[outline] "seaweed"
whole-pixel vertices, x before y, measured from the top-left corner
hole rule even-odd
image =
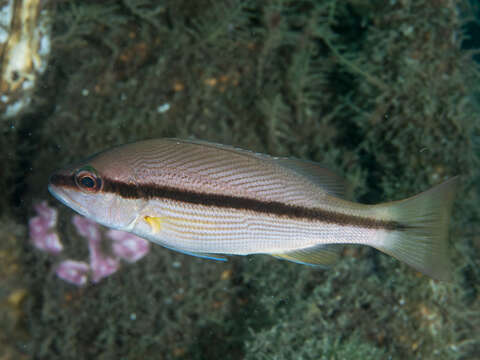
[[[480,351],[480,306],[479,179],[480,143],[478,65],[472,59],[476,49],[461,49],[466,37],[462,30],[472,8],[465,1],[455,5],[448,1],[343,1],[235,0],[224,1],[132,0],[55,2],[52,61],[36,96],[45,105],[37,114],[15,119],[15,128],[5,129],[0,138],[4,168],[0,183],[10,193],[1,201],[2,209],[14,223],[26,223],[32,202],[47,197],[46,184],[51,171],[113,145],[153,137],[200,138],[283,156],[292,156],[318,161],[346,175],[356,199],[366,203],[399,200],[460,173],[462,179],[451,224],[451,254],[455,267],[454,284],[439,283],[419,275],[393,259],[366,248],[346,248],[338,266],[322,271],[261,256],[231,258],[226,264],[191,258],[156,246],[146,258],[98,284],[76,289],[54,277],[51,259],[31,249],[27,234],[16,235],[23,240],[19,255],[27,296],[23,304],[26,321],[18,323],[23,332],[21,351],[37,358],[141,358],[196,359],[221,357],[234,359],[291,358],[316,359],[384,358],[467,359]],[[70,255],[86,256],[83,244],[71,228],[69,210],[61,207],[59,231]]]

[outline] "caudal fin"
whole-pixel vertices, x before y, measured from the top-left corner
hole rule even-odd
[[[381,245],[375,244],[377,249],[394,257],[408,264],[417,270],[438,280],[450,281],[452,276],[450,263],[447,251],[447,245],[448,227],[455,189],[458,178],[454,177],[431,189],[405,200],[378,205],[380,211],[402,225],[401,229],[388,233]]]

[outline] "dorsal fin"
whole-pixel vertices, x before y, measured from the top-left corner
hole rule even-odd
[[[347,186],[345,180],[337,174],[325,168],[314,162],[300,159],[280,158],[275,158],[275,162],[286,168],[290,169],[294,171],[308,179],[313,183],[321,187],[329,194],[338,197],[344,198]]]

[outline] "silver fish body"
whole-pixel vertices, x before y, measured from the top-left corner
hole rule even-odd
[[[352,244],[371,246],[403,261],[420,271],[438,279],[448,280],[450,276],[446,246],[446,236],[455,180],[450,180],[421,194],[406,200],[376,205],[365,205],[343,200],[344,183],[338,176],[312,162],[272,157],[218,144],[170,139],[157,139],[128,144],[108,150],[92,157],[80,165],[53,173],[48,188],[56,198],[79,213],[108,227],[131,232],[166,247],[193,255],[223,260],[220,254],[246,255],[251,254],[268,254],[291,261],[315,265],[329,265],[335,262],[341,245]]]

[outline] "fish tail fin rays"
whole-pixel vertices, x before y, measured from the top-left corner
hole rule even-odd
[[[388,232],[383,241],[379,244],[372,244],[375,248],[404,262],[419,271],[435,279],[447,281],[451,281],[452,276],[451,267],[447,251],[448,227],[453,200],[458,177],[455,177],[420,194],[404,200],[378,205],[379,209],[383,214],[387,213],[400,224],[400,229]]]
[[[328,267],[332,265],[337,261],[339,257],[339,253],[343,246],[334,244],[336,245],[320,245],[312,247],[282,253],[270,254],[274,257],[290,261],[301,264],[308,265],[317,266]]]

